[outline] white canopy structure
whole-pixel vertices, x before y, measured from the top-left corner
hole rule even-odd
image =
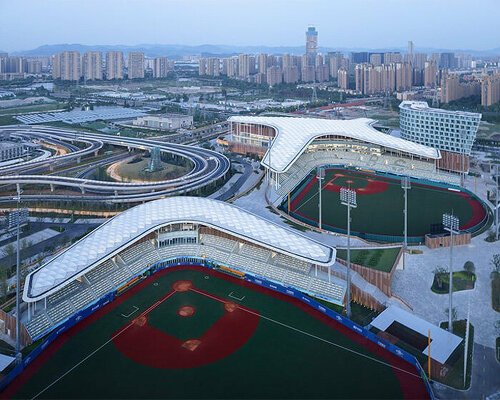
[[[174,223],[195,223],[210,227],[280,253],[290,255],[301,260],[321,266],[330,266],[334,264],[336,253],[334,249],[273,223],[230,204],[210,199],[197,197],[172,197],[149,202],[132,208],[112,218],[32,273],[27,276],[22,299],[27,302],[34,302],[45,298],[117,254],[124,249],[159,228]]]
[[[228,119],[232,122],[264,125],[275,128],[276,135],[268,151],[261,162],[264,166],[277,173],[282,173],[287,171],[293,163],[304,151],[313,140],[319,137],[329,135],[337,135],[370,143],[413,155],[434,160],[441,158],[439,150],[409,141],[380,132],[371,126],[377,121],[366,118],[361,118],[349,120],[333,120],[310,118],[274,117],[233,116]]]

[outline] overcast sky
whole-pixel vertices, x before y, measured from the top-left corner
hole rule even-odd
[[[413,40],[417,49],[423,47],[483,50],[500,47],[500,0],[191,0],[0,0],[0,49],[8,51],[27,50],[46,44],[76,43],[85,44],[178,44],[191,45],[208,44],[288,46],[304,45],[304,33],[308,25],[315,25],[319,30],[319,46],[346,48],[405,47],[408,40]]]

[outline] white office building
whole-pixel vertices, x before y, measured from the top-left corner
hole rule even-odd
[[[399,105],[400,111],[400,123],[401,137],[406,140],[421,144],[441,150],[442,158],[440,168],[454,170],[468,170],[469,157],[481,119],[481,114],[459,111],[452,111],[440,109],[430,108],[426,102],[412,101],[404,101]],[[461,156],[465,155],[465,161]]]

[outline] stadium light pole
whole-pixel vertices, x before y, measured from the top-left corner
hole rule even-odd
[[[351,307],[350,303],[351,297],[351,290],[350,261],[350,210],[357,207],[356,195],[356,191],[349,188],[342,187],[340,190],[340,196],[341,204],[347,206],[347,292],[346,307],[346,311],[348,318],[351,318]]]
[[[318,226],[321,231],[322,228],[322,182],[324,178],[325,174],[324,168],[318,167],[317,170],[318,189],[319,201],[318,205],[319,213],[319,221]]]
[[[453,268],[452,264],[453,258],[453,246],[454,234],[459,234],[459,218],[450,214],[443,214],[443,223],[444,229],[450,233],[450,255],[449,278],[449,298],[448,327],[449,333],[453,333],[452,318],[452,304],[453,282]]]
[[[408,214],[407,207],[407,191],[412,188],[411,187],[411,181],[409,177],[405,175],[401,181],[402,190],[403,188],[404,192],[404,238],[403,259],[403,270],[405,267],[405,252],[406,254],[408,244],[407,243],[407,218]]]
[[[461,138],[462,140],[461,141],[462,169],[462,175],[461,173],[462,181],[462,187],[465,187],[465,140],[466,132],[463,130],[460,131]]]
[[[499,190],[500,182],[499,165],[497,164],[496,163],[495,168],[494,180],[496,184],[495,206],[495,240],[498,241],[499,237],[499,212],[500,214],[499,205]]]
[[[16,363],[20,363],[22,360],[22,356],[20,350],[20,289],[20,206],[22,190],[18,187],[18,195],[13,199],[17,201],[17,219],[16,248],[16,340],[15,345],[16,359]]]

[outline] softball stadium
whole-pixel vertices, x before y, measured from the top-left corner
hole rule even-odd
[[[346,208],[341,205],[339,195],[341,186],[356,190],[358,206],[352,215],[352,233],[367,240],[381,242],[402,242],[404,226],[404,194],[401,184],[403,178],[409,178],[411,187],[408,191],[408,242],[423,243],[425,234],[438,234],[443,232],[441,223],[443,213],[455,214],[461,221],[460,229],[466,232],[475,233],[485,226],[488,220],[487,206],[474,194],[460,186],[460,173],[456,160],[452,163],[443,157],[440,150],[383,133],[373,128],[374,120],[363,118],[351,120],[335,120],[283,117],[252,117],[239,116],[230,118],[232,135],[231,142],[236,150],[243,152],[260,152],[263,156],[261,164],[265,169],[270,184],[267,196],[269,203],[281,210],[284,217],[288,216],[314,227],[318,227],[319,213],[319,196],[318,173],[323,174],[321,189],[322,197],[322,228],[341,233],[346,233]],[[468,162],[458,163],[459,168],[467,169]]]
[[[345,281],[334,269],[336,250],[227,203],[196,197],[173,197],[145,203],[118,214],[27,276],[24,288],[23,334],[36,348],[2,380],[1,398],[362,398],[431,398],[432,394],[424,373],[414,357],[334,311],[325,304],[344,304],[346,289]]]

